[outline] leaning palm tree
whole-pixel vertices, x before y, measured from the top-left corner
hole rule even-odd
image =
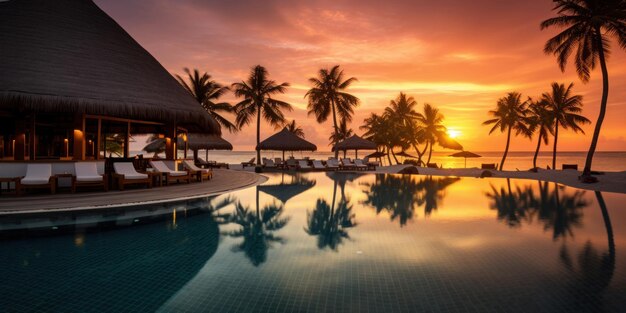
[[[528,120],[529,130],[533,132],[538,132],[538,141],[535,153],[533,157],[533,170],[537,170],[537,166],[536,162],[542,141],[546,146],[549,140],[547,136],[554,134],[553,126],[554,120],[548,105],[545,101],[537,101],[528,107]]]
[[[340,119],[350,122],[355,108],[359,103],[359,99],[353,95],[346,92],[346,90],[353,82],[358,81],[354,76],[344,80],[343,70],[340,69],[339,64],[329,69],[320,69],[317,77],[309,78],[309,82],[314,86],[304,95],[308,100],[308,115],[315,115],[318,124],[326,121],[332,113],[333,123],[335,133],[339,133],[338,114]],[[335,151],[335,157],[338,157],[338,151]],[[336,141],[331,144],[336,144]]]
[[[232,113],[233,109],[232,105],[226,102],[215,102],[221,97],[230,89],[214,81],[208,73],[203,73],[201,76],[197,69],[193,69],[193,74],[188,68],[184,68],[185,73],[188,75],[188,82],[179,75],[175,75],[178,81],[196,100],[222,127],[226,128],[229,132],[233,132],[237,131],[237,127],[231,122],[220,114],[219,112]]]
[[[292,120],[292,122],[286,124],[286,126],[287,130],[299,137],[304,138],[305,138],[305,135],[303,129],[298,125],[297,125],[295,120]]]
[[[273,95],[285,93],[289,84],[285,82],[280,84],[268,79],[268,71],[263,67],[258,65],[252,68],[249,78],[245,81],[239,82],[232,85],[236,97],[242,97],[245,99],[235,105],[235,111],[237,115],[236,122],[239,128],[249,124],[254,116],[256,116],[257,127],[256,144],[259,145],[260,141],[260,135],[261,117],[274,126],[283,125],[286,120],[281,110],[291,111],[292,107],[289,103],[272,98]],[[257,150],[257,155],[256,162],[260,165],[261,159],[260,150]]]
[[[507,132],[507,139],[504,153],[500,165],[500,170],[503,170],[503,166],[509,149],[512,130],[515,130],[516,135],[523,134],[529,136],[531,134],[527,124],[527,117],[528,111],[527,107],[531,99],[524,101],[521,100],[522,95],[517,92],[511,92],[506,95],[508,96],[498,99],[496,110],[490,110],[489,112],[494,118],[483,122],[483,125],[489,125],[494,124],[489,133],[490,134],[499,128],[500,132]]]
[[[599,62],[601,67],[603,80],[603,88],[599,114],[583,171],[583,181],[596,181],[590,177],[593,156],[595,152],[602,124],[606,111],[609,87],[606,59],[609,53],[609,37],[616,37],[620,47],[626,50],[626,5],[624,0],[604,0],[600,1],[588,0],[555,0],[555,6],[552,10],[557,12],[558,16],[547,19],[541,23],[541,29],[545,29],[553,26],[566,27],[566,29],[546,42],[544,53],[556,55],[560,70],[564,71],[569,57],[575,51],[574,61],[579,78],[585,83],[589,81],[591,72]]]
[[[410,125],[416,121],[422,115],[415,110],[415,109],[418,104],[413,97],[408,96],[404,93],[400,92],[396,99],[390,101],[389,105],[384,111],[384,115],[391,117],[398,126],[405,127]]]
[[[431,105],[426,102],[423,109],[423,114],[418,114],[417,119],[418,124],[423,128],[423,134],[426,140],[426,143],[429,147],[429,153],[428,158],[426,163],[430,162],[433,150],[433,146],[437,139],[444,137],[447,131],[445,127],[442,123],[444,119],[444,115],[440,113],[438,109]]]
[[[564,84],[560,84],[553,82],[551,93],[544,93],[542,96],[542,101],[545,102],[551,112],[554,128],[554,140],[552,168],[556,170],[556,156],[559,127],[560,126],[564,129],[571,129],[575,132],[584,132],[578,124],[586,124],[591,122],[587,118],[579,114],[582,110],[582,96],[578,95],[572,95],[573,82],[566,88]]]

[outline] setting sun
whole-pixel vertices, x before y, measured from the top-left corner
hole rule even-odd
[[[454,129],[448,129],[447,132],[449,137],[452,138],[458,138],[461,134],[462,133],[458,130]]]

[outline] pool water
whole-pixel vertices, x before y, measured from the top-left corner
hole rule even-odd
[[[0,312],[430,312],[624,312],[626,308],[626,208],[626,195],[579,190],[549,183],[526,180],[488,179],[342,173],[270,174],[265,184],[219,196],[183,202],[85,213],[33,215],[18,219],[0,216]]]

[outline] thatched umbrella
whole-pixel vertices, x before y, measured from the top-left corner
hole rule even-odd
[[[336,144],[332,149],[332,151],[336,151],[336,150],[340,151],[355,150],[355,158],[358,158],[358,150],[376,150],[377,146],[374,142],[364,139],[357,135],[354,135]]]
[[[208,150],[232,150],[233,148],[232,144],[221,137],[216,135],[212,135],[192,133],[188,135],[187,147],[194,152],[194,159],[196,159],[198,150],[206,150],[207,156],[204,158],[208,158]],[[148,143],[142,150],[151,153],[158,153],[164,151],[165,147],[165,139],[159,138]],[[177,145],[184,146],[184,142],[179,138],[177,141]]]
[[[283,157],[283,161],[285,156],[285,151],[316,151],[317,149],[316,145],[296,135],[290,131],[286,128],[283,128],[281,131],[271,136],[259,143],[255,150],[271,150],[282,151]]]
[[[16,112],[40,112],[66,114],[88,114],[156,122],[186,127],[189,131],[220,134],[220,126],[150,53],[140,45],[121,27],[92,1],[59,0],[51,1],[24,0],[0,2],[0,60],[0,109]]]
[[[454,157],[463,157],[465,160],[465,168],[466,166],[467,158],[479,158],[483,156],[467,151],[463,151],[455,153],[449,156]]]
[[[293,175],[290,182],[285,182],[284,179],[285,172],[283,172],[283,178],[280,183],[276,184],[270,184],[260,185],[256,188],[260,191],[270,195],[279,200],[284,204],[286,204],[288,200],[308,190],[316,185],[316,181],[314,180],[308,179],[300,175]]]

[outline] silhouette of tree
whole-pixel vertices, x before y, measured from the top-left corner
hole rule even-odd
[[[344,75],[338,64],[330,69],[320,69],[317,77],[309,78],[309,82],[314,86],[304,95],[308,100],[308,115],[315,115],[318,124],[326,121],[331,114],[333,121],[333,125],[335,133],[339,133],[339,126],[337,116],[338,114],[342,121],[351,122],[355,107],[360,103],[358,98],[346,92],[346,89],[357,80],[354,76],[344,80]],[[335,157],[338,157],[338,151],[335,151]],[[338,142],[332,142],[333,145]]]
[[[523,222],[530,222],[532,214],[531,198],[528,192],[528,188],[522,188],[517,186],[512,190],[510,179],[507,178],[506,189],[503,185],[499,190],[495,186],[491,185],[491,191],[486,193],[486,196],[491,199],[490,208],[497,210],[497,219],[506,223],[510,227],[520,227]]]
[[[183,68],[188,77],[188,83],[180,75],[174,75],[179,82],[196,100],[219,124],[230,132],[235,132],[239,129],[234,124],[217,112],[232,113],[233,109],[232,105],[226,102],[215,102],[221,97],[230,89],[212,80],[210,75],[206,72],[201,75],[197,69],[193,69],[193,73],[187,68]]]
[[[236,97],[245,99],[235,105],[234,109],[237,115],[236,122],[239,128],[249,124],[255,115],[257,118],[257,129],[256,144],[259,145],[260,141],[260,129],[261,117],[275,127],[285,124],[285,118],[281,110],[292,111],[291,104],[272,98],[276,94],[284,94],[289,84],[287,83],[278,84],[274,81],[268,79],[268,71],[263,67],[259,65],[252,68],[249,78],[245,81],[233,84],[234,93]],[[260,150],[257,150],[257,154],[256,161],[258,165],[262,164]]]
[[[303,129],[298,125],[297,125],[295,120],[291,120],[293,121],[287,124],[286,125],[287,130],[291,132],[297,136],[303,138],[305,138],[305,135]]]
[[[549,141],[548,136],[554,134],[554,120],[547,103],[543,101],[538,101],[529,106],[528,118],[529,130],[532,132],[538,132],[538,137],[536,150],[533,159],[533,169],[537,169],[537,159],[542,141],[546,146]]]
[[[582,96],[578,95],[572,95],[573,82],[566,88],[564,84],[559,84],[555,82],[551,84],[552,89],[550,93],[543,93],[541,101],[546,104],[553,119],[552,125],[554,126],[554,142],[552,168],[556,170],[556,155],[559,130],[559,126],[563,127],[563,129],[571,129],[575,132],[584,132],[579,125],[590,123],[590,121],[585,117],[579,114],[582,110]]]
[[[429,147],[429,153],[428,158],[426,163],[429,163],[431,159],[433,148],[434,143],[440,138],[445,137],[447,131],[445,127],[442,123],[444,119],[443,114],[439,113],[438,109],[431,105],[426,103],[423,109],[423,114],[420,114],[417,118],[417,123],[422,127],[423,131],[423,135]]]
[[[528,106],[530,99],[521,102],[521,94],[517,92],[509,92],[507,96],[499,99],[497,103],[497,108],[488,112],[495,118],[483,122],[483,125],[489,125],[494,124],[489,133],[490,134],[499,128],[500,132],[507,132],[507,139],[504,153],[500,165],[500,170],[503,170],[503,166],[507,156],[510,143],[511,133],[514,129],[517,135],[522,134],[529,137],[532,136],[527,124]]]
[[[623,0],[605,0],[601,1],[585,0],[554,0],[555,5],[553,9],[558,16],[547,19],[540,24],[542,30],[553,26],[567,28],[560,33],[547,41],[544,48],[545,54],[552,54],[556,56],[560,69],[564,71],[569,58],[575,50],[574,59],[577,73],[580,79],[585,83],[589,81],[591,72],[599,62],[601,67],[603,84],[602,95],[599,114],[583,171],[583,176],[590,177],[593,157],[606,111],[609,87],[608,72],[606,62],[610,46],[609,37],[615,37],[621,49],[626,49],[626,6]]]

